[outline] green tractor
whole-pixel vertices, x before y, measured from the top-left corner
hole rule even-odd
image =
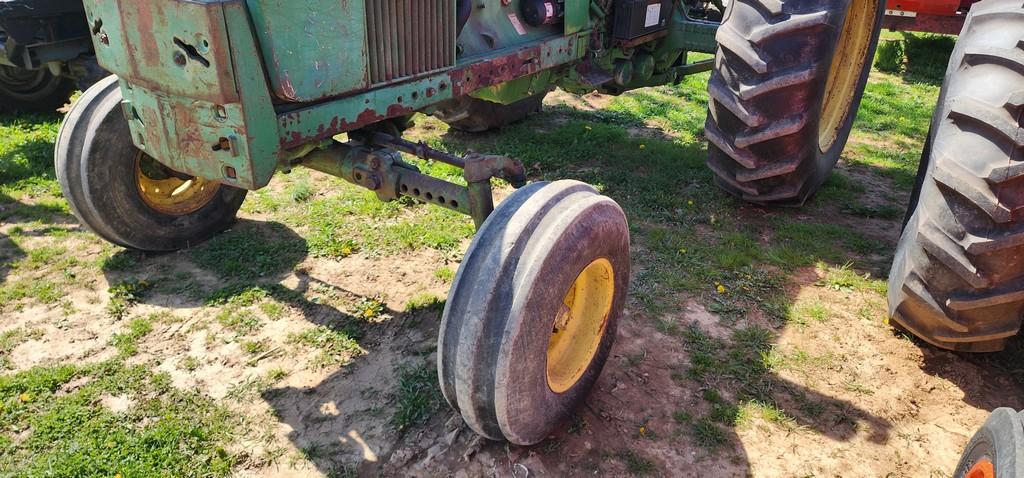
[[[709,164],[722,188],[746,200],[767,205],[801,205],[818,190],[844,150],[866,83],[884,12],[884,0],[733,0],[727,5],[699,0],[348,0],[85,0],[87,20],[100,64],[115,75],[90,88],[71,109],[58,135],[56,172],[71,209],[86,227],[110,242],[142,251],[170,251],[193,246],[230,226],[248,191],[266,187],[276,173],[306,166],[374,191],[383,201],[406,197],[470,215],[479,228],[451,287],[439,332],[438,373],[444,397],[480,436],[524,445],[538,443],[585,398],[608,357],[630,284],[630,239],[626,216],[617,204],[584,183],[569,181],[528,183],[523,165],[511,158],[473,154],[462,158],[401,139],[414,112],[432,113],[455,128],[476,132],[500,127],[535,112],[550,89],[618,94],[637,88],[673,83],[691,74],[710,70]],[[403,153],[463,168],[465,186],[425,175],[401,159]],[[517,190],[495,208],[491,180],[508,180]],[[714,59],[690,61],[691,53],[715,54]]]

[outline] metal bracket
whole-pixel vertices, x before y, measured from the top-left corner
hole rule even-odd
[[[462,158],[430,148],[424,144],[412,143],[384,133],[375,133],[368,138],[361,137],[359,141],[334,144],[328,147],[314,151],[291,162],[338,177],[376,193],[379,199],[390,202],[404,196],[466,214],[473,218],[479,228],[494,209],[491,178],[505,179],[518,189],[526,184],[525,170],[521,162],[506,157],[474,154]],[[426,159],[443,162],[463,169],[468,186],[463,186],[422,174],[416,167],[402,160],[401,151]]]

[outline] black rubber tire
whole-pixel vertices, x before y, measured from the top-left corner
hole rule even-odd
[[[1003,349],[1006,339],[1018,333],[1024,308],[1024,189],[1024,80],[1024,5],[1014,0],[987,0],[974,5],[953,54],[932,127],[931,149],[918,203],[898,245],[889,281],[889,310],[891,321],[937,347],[968,352],[989,352]]]
[[[709,110],[705,134],[709,142],[709,166],[719,187],[741,199],[760,204],[800,206],[820,188],[837,162],[847,142],[870,71],[886,2],[877,0],[876,22],[854,95],[838,128],[838,135],[827,151],[820,150],[819,125],[830,71],[851,0],[735,0],[730,4],[717,35],[719,46],[709,86]]]
[[[445,307],[439,335],[438,373],[442,391],[449,404],[460,411],[467,424],[481,436],[528,446],[540,442],[586,398],[608,358],[628,292],[630,272],[629,230],[623,211],[614,201],[597,193],[591,186],[574,181],[560,181],[552,183],[533,183],[507,197],[484,224],[471,245],[455,279]],[[582,373],[563,393],[555,393],[549,385],[546,360],[553,324],[568,290],[588,264],[603,257],[612,265],[614,290],[600,340]]]
[[[480,133],[503,127],[523,120],[532,114],[541,111],[547,92],[537,94],[507,105],[487,101],[467,96],[456,100],[452,103],[437,110],[433,115],[453,128],[460,131],[474,133]]]
[[[902,223],[901,232],[905,230],[911,219],[920,201],[920,195],[923,188],[930,160],[932,148],[932,139],[935,128],[930,128],[925,143],[920,160],[914,186],[909,200],[909,204]]]
[[[72,95],[78,88],[75,79],[63,76],[59,77],[54,76],[47,70],[30,71],[24,70],[19,70],[27,74],[39,76],[33,79],[33,84],[9,84],[4,81],[4,75],[0,75],[0,110],[7,112],[40,113],[54,113],[68,103]],[[5,66],[0,67],[12,70],[17,70],[15,67]]]
[[[969,471],[981,460],[989,460],[993,466],[995,473],[995,478],[1017,478],[1024,477],[1024,427],[1020,414],[1009,408],[1000,408],[993,411],[982,427],[970,440],[963,453],[953,476],[955,478],[966,478]]]
[[[181,215],[170,215],[159,212],[146,205],[139,194],[134,172],[137,150],[132,141],[128,124],[123,115],[121,105],[122,96],[116,77],[111,76],[93,85],[73,106],[59,129],[55,151],[55,166],[57,179],[72,211],[85,227],[109,242],[133,249],[156,252],[178,250],[198,244],[231,225],[248,191],[222,185],[212,199],[196,211]]]

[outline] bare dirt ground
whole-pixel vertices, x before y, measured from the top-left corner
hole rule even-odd
[[[39,330],[11,350],[8,374],[59,362],[100,362],[118,355],[110,342],[127,320],[111,316],[108,288],[129,277],[172,283],[145,295],[130,310],[130,317],[159,316],[128,362],[153,365],[154,372],[167,372],[176,388],[197,390],[240,415],[243,432],[230,445],[241,458],[233,473],[239,476],[494,476],[523,478],[529,476],[949,476],[968,438],[995,406],[1024,407],[1024,390],[1009,369],[992,366],[987,359],[940,351],[893,332],[887,324],[884,295],[860,287],[834,287],[827,268],[808,266],[786,275],[784,288],[787,301],[815,308],[814,320],[778,323],[755,308],[731,320],[708,310],[707,301],[686,292],[673,293],[667,310],[652,309],[634,298],[627,307],[613,353],[596,388],[577,414],[538,446],[525,448],[479,440],[445,404],[428,402],[429,416],[406,427],[396,426],[392,411],[403,398],[404,370],[433,370],[440,309],[435,305],[409,306],[446,295],[450,281],[436,271],[457,269],[460,254],[426,248],[392,254],[354,253],[343,258],[303,257],[276,275],[258,278],[261,284],[277,284],[300,297],[240,305],[263,324],[243,337],[202,297],[224,285],[217,275],[181,254],[142,257],[129,271],[111,271],[79,279],[57,305],[32,303],[4,310],[2,329]],[[761,369],[749,371],[752,381],[779,399],[771,406],[737,396],[743,384],[688,379],[695,355],[685,331],[699,331],[711,340],[734,341],[736,331],[752,325],[771,332],[769,347],[760,351]],[[288,338],[361,312],[350,304],[376,297],[383,307],[365,326],[357,350],[323,362],[322,350],[297,344]],[[111,250],[70,221],[56,226],[73,233],[60,238],[29,234],[48,226],[16,223],[0,224],[0,234],[11,235],[13,226],[21,228],[19,246],[26,251],[59,243],[83,262],[97,261]],[[862,230],[884,250],[895,247],[899,221],[844,217],[845,225]],[[234,228],[259,234],[277,234],[273,216],[248,210]],[[586,111],[607,108],[609,97],[556,95],[548,101]],[[865,202],[892,189],[890,184],[843,164],[839,170],[867,185]],[[638,275],[659,265],[644,242],[637,241],[633,251]],[[761,222],[773,212],[742,205],[733,211],[739,221]],[[710,424],[698,417],[715,415],[718,404],[743,402],[730,419]],[[116,412],[133,407],[130,396],[103,396],[102,405]],[[634,137],[670,136],[656,126],[629,132]],[[428,135],[437,124],[428,122],[412,134]],[[839,217],[836,208],[806,214]],[[7,280],[25,277],[32,272],[16,271]],[[867,258],[884,266],[886,256]]]
[[[386,292],[390,319],[380,324],[362,344],[366,353],[347,366],[317,369],[300,349],[273,350],[252,362],[234,344],[208,338],[214,325],[195,327],[205,320],[201,304],[180,303],[173,297],[152,297],[137,312],[168,311],[179,319],[157,327],[141,344],[137,362],[156,360],[178,388],[196,387],[215,399],[230,398],[259,432],[236,443],[255,459],[237,473],[241,476],[295,476],[358,463],[358,475],[420,476],[625,476],[636,473],[634,459],[655,466],[648,474],[674,476],[948,476],[968,438],[995,406],[1024,406],[1024,393],[1013,379],[971,359],[925,347],[897,335],[881,322],[884,310],[879,298],[821,288],[816,270],[803,270],[787,288],[794,297],[811,297],[844,307],[829,311],[828,321],[783,331],[775,343],[778,350],[807,349],[821,365],[810,371],[780,372],[777,385],[799,390],[825,410],[814,421],[770,422],[758,417],[733,432],[725,448],[711,452],[695,443],[673,416],[676,411],[707,408],[699,389],[683,386],[673,377],[687,366],[688,356],[678,339],[627,313],[614,352],[597,387],[576,418],[539,446],[524,448],[479,441],[448,408],[440,408],[428,422],[401,432],[394,430],[383,410],[395,399],[395,370],[404,365],[432,365],[439,312],[401,313],[404,303],[425,292],[443,296],[447,289],[431,272],[446,261],[434,253],[389,257],[385,263],[361,257],[304,261],[301,272],[282,278],[282,285],[319,284],[329,293],[369,296]],[[77,312],[66,318],[58,311],[32,306],[4,319],[4,326],[41,328],[45,333],[18,346],[11,355],[16,371],[53,360],[100,361],[113,355],[107,344],[117,322],[106,314],[104,296],[76,291]],[[264,327],[259,338],[271,339],[309,328],[338,312],[326,306],[304,311],[293,309]],[[664,318],[679,327],[697,326],[714,336],[727,337],[731,328],[694,301]],[[288,376],[265,391],[245,388],[274,369],[289,370]],[[179,368],[183,357],[195,357],[200,365],[190,372]],[[150,266],[176,262],[173,257],[163,257]],[[857,314],[865,307],[872,311],[868,318]],[[216,287],[211,277],[199,287]]]

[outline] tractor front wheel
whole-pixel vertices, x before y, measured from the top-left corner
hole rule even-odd
[[[609,355],[628,291],[630,271],[629,231],[624,213],[616,203],[585,184],[573,181],[532,184],[515,192],[498,207],[480,229],[459,269],[446,305],[439,334],[438,367],[442,391],[449,404],[460,411],[466,423],[479,435],[520,445],[533,445],[543,440],[558,423],[568,417],[590,392]]]
[[[710,143],[708,164],[716,176],[716,183],[731,194],[752,202],[764,204],[801,205],[820,188],[837,162],[846,144],[864,91],[881,27],[885,4],[884,0],[733,0],[717,35],[719,48],[709,86],[709,114],[706,126],[706,136]]]
[[[121,105],[122,96],[116,77],[110,76],[90,88],[72,107],[59,131],[55,153],[55,164],[57,179],[72,211],[87,228],[107,241],[129,248],[145,251],[170,251],[190,247],[227,228],[232,222],[246,195],[246,191],[171,170],[135,147]]]
[[[969,442],[953,475],[954,478],[1018,478],[1024,475],[1024,428],[1020,414],[1009,408],[995,409],[982,427]]]

